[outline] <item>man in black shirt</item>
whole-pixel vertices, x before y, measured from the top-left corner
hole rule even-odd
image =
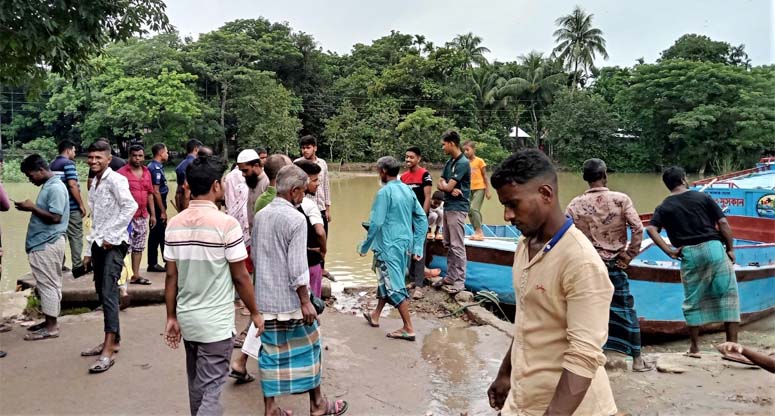
[[[723,212],[711,197],[706,194],[689,189],[685,171],[679,167],[671,167],[663,172],[663,181],[671,193],[656,209],[646,230],[656,245],[672,258],[681,260],[681,279],[684,287],[685,299],[682,308],[691,338],[691,346],[686,355],[695,358],[700,358],[698,342],[700,325],[716,322],[724,322],[727,342],[737,342],[740,317],[737,284],[734,269],[735,256],[731,229]],[[736,353],[729,353],[724,357],[733,361],[748,362],[746,358]],[[662,228],[666,229],[672,247],[667,244],[659,234]]]

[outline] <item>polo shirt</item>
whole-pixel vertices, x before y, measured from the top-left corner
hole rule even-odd
[[[454,180],[457,182],[454,188],[462,190],[462,195],[456,197],[448,192],[444,192],[444,207],[445,211],[457,211],[468,212],[470,205],[470,194],[471,172],[469,162],[462,152],[458,158],[448,160],[445,165],[441,176],[447,181]]]
[[[42,185],[36,201],[36,206],[53,214],[61,215],[61,221],[57,224],[46,224],[37,215],[31,214],[27,230],[25,245],[25,249],[27,253],[44,250],[46,244],[50,244],[56,242],[60,237],[66,233],[68,225],[70,212],[68,202],[68,194],[67,189],[58,176],[54,175]]]

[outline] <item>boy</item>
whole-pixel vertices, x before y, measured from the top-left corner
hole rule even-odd
[[[469,161],[470,166],[471,184],[470,189],[471,193],[470,202],[469,216],[474,229],[474,233],[471,237],[471,240],[478,241],[483,241],[484,237],[482,229],[482,220],[481,209],[485,197],[489,200],[491,197],[487,181],[486,170],[486,164],[483,159],[479,158],[475,155],[475,142],[469,140],[463,143],[463,150],[466,157]]]
[[[432,196],[428,218],[428,223],[429,225],[427,237],[429,239],[443,240],[443,235],[439,229],[442,225],[444,209],[443,206],[444,193],[441,191],[436,191]],[[430,229],[435,226],[435,230]]]

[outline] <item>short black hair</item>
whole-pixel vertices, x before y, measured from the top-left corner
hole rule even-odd
[[[463,144],[464,148],[466,146],[472,147],[470,148],[474,149],[476,148],[476,144],[474,141],[470,140],[466,140]]]
[[[22,173],[30,173],[39,170],[49,170],[49,165],[43,157],[38,154],[31,154],[24,159],[20,165],[20,169]]]
[[[436,190],[432,195],[432,199],[435,200],[443,201],[444,199],[444,194],[442,191]]]
[[[600,159],[596,158],[592,158],[585,161],[582,168],[583,174],[583,179],[589,183],[598,181],[604,178],[607,171],[607,167],[604,161]]]
[[[208,156],[203,156],[193,160],[186,169],[186,181],[193,197],[207,194],[215,181],[220,180],[225,169],[225,164],[219,158]]]
[[[157,143],[153,145],[151,149],[152,151],[152,155],[155,156],[159,154],[162,150],[166,148],[166,145],[163,143]]]
[[[281,168],[287,165],[286,156],[282,154],[273,154],[268,157],[264,166],[264,172],[267,176],[270,181],[275,180]]]
[[[313,162],[306,160],[299,160],[293,163],[300,168],[308,175],[318,175],[322,171],[321,167],[317,164]]]
[[[255,149],[257,154],[259,154],[259,155],[263,153],[266,154],[268,154],[268,151],[265,149],[267,148],[259,147]]]
[[[418,157],[422,157],[421,149],[417,146],[412,146],[408,148],[407,147],[406,152],[410,152],[415,153]]]
[[[76,144],[73,142],[69,140],[64,140],[58,143],[58,151],[60,154],[69,149],[71,149],[76,148]]]
[[[98,152],[106,152],[111,155],[112,150],[110,145],[106,139],[99,139],[92,143],[87,149],[87,153]]]
[[[496,190],[508,184],[524,184],[536,178],[549,175],[556,181],[557,177],[556,171],[552,163],[549,159],[542,151],[535,149],[525,149],[514,153],[497,166],[491,178],[491,183]]]
[[[454,145],[459,148],[460,146],[460,137],[457,131],[453,130],[446,130],[442,135],[442,140],[445,142],[456,144]]]
[[[300,147],[307,146],[311,145],[317,147],[317,140],[315,136],[311,135],[306,135],[302,137],[301,137],[299,141]]]
[[[186,144],[186,153],[189,154],[193,152],[197,147],[201,147],[203,144],[202,142],[196,139],[190,139]]]
[[[663,182],[666,186],[671,191],[682,184],[684,179],[686,176],[686,171],[682,168],[678,166],[673,166],[668,168],[663,171],[662,178]]]
[[[134,144],[129,147],[129,152],[131,156],[131,153],[139,151],[143,151],[144,153],[144,148],[143,146],[138,144]]]

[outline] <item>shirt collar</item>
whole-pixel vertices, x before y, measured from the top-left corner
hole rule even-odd
[[[584,192],[586,193],[591,193],[600,192],[609,191],[609,188],[605,187],[597,187],[593,188],[589,188],[589,189]]]
[[[110,173],[114,171],[108,166],[104,171],[102,175],[99,179],[101,181],[106,178],[107,178]]]
[[[189,203],[189,207],[207,208],[216,209],[217,209],[217,206],[212,201],[202,200],[191,200]]]

